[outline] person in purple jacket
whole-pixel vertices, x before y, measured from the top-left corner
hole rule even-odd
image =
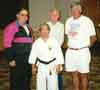
[[[10,90],[30,90],[30,86],[31,72],[31,65],[28,64],[28,59],[30,52],[33,40],[32,35],[32,30],[28,24],[27,23],[27,22],[29,18],[29,13],[26,8],[21,8],[18,12],[16,16],[16,20],[12,22],[8,25],[5,27],[4,32],[4,42],[5,52],[5,56],[8,61],[10,69]]]

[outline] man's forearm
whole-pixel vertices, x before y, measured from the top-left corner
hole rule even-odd
[[[90,39],[91,45],[89,46],[91,46],[95,43],[97,39],[96,36],[91,36]]]

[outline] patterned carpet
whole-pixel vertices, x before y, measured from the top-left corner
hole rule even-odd
[[[89,75],[89,90],[100,90],[100,57],[96,56],[94,57],[92,57],[91,67],[91,71]],[[9,90],[9,71],[7,61],[5,60],[4,59],[2,54],[0,54],[0,90]],[[71,78],[70,74],[63,72],[63,90],[72,90],[72,87]],[[31,84],[32,90],[35,90],[35,85],[36,79],[35,81],[35,76],[33,76],[32,79],[32,83]]]

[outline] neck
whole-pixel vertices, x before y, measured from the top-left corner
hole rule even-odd
[[[23,23],[19,21],[18,20],[18,24],[21,26],[25,25],[25,23]]]
[[[43,41],[47,42],[46,41],[48,40],[49,36],[47,37],[42,37]]]
[[[56,24],[58,22],[56,21],[51,21],[52,24]]]
[[[74,15],[73,17],[74,19],[78,19],[81,15],[77,16],[75,17]]]

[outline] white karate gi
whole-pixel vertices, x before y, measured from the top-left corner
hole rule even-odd
[[[58,83],[57,78],[56,65],[60,64],[64,64],[64,60],[62,52],[60,46],[54,38],[47,38],[49,39],[45,42],[42,38],[38,38],[34,43],[32,46],[32,48],[29,58],[29,62],[30,64],[34,64],[36,63],[36,59],[37,57],[41,60],[45,62],[48,62],[54,59],[55,57],[56,59],[56,60],[48,64],[40,63],[42,62],[37,61],[38,70],[37,77],[37,90],[58,90]]]

